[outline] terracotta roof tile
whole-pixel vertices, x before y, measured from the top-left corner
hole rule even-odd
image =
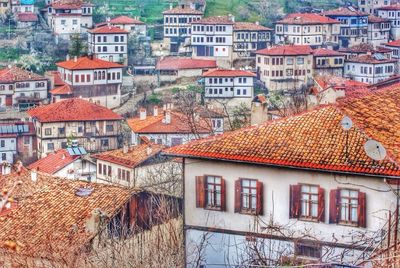
[[[327,106],[295,116],[269,122],[263,125],[246,128],[219,136],[212,137],[196,141],[166,150],[166,154],[176,156],[247,162],[251,163],[329,171],[394,176],[400,176],[400,128],[400,105],[400,94],[395,90],[385,90],[372,93],[357,99],[349,99],[337,106]],[[383,161],[374,161],[367,156],[362,147],[369,138],[375,139],[382,143],[388,151],[388,155]],[[353,129],[346,133],[339,124],[345,115],[350,116],[354,123]],[[349,139],[346,144],[346,135]]]
[[[325,48],[318,48],[313,50],[313,55],[318,57],[319,56],[346,56],[342,53],[340,53],[340,52]]]
[[[104,25],[93,29],[88,30],[88,32],[96,34],[127,34],[130,33],[120,28],[113,26]]]
[[[73,89],[70,85],[66,84],[63,85],[58,87],[57,87],[49,91],[53,95],[69,95],[73,93]]]
[[[111,120],[122,120],[121,116],[117,114],[111,110],[107,108],[90,102],[85,100],[76,98],[72,98],[55,103],[45,105],[30,109],[27,113],[32,117],[34,117],[41,122],[54,122],[77,121],[88,121]]]
[[[42,158],[28,166],[28,169],[37,169],[38,171],[46,173],[52,175],[66,166],[72,163],[81,156],[78,155],[72,156],[71,156],[66,149],[62,149],[52,153],[48,154],[46,157]]]
[[[217,66],[216,61],[214,60],[192,59],[193,58],[171,57],[166,57],[157,62],[156,68],[158,70],[173,70],[194,69],[203,69],[216,68]]]
[[[368,16],[368,14],[354,9],[352,10],[351,10],[347,7],[342,7],[335,9],[326,11],[322,13],[322,15],[327,16]]]
[[[110,20],[110,23],[115,24],[143,24],[145,23],[141,21],[133,18],[131,18],[127,16],[119,16]]]
[[[26,70],[13,66],[11,68],[7,68],[0,70],[0,82],[12,82],[29,81],[46,80],[46,78],[42,76]]]
[[[257,76],[253,73],[249,71],[239,70],[229,70],[221,69],[218,69],[214,70],[210,70],[204,73],[203,76],[204,77],[254,77]]]
[[[376,58],[372,55],[357,55],[359,56],[355,57],[345,60],[348,62],[360,63],[375,64],[391,63],[395,63],[398,61],[394,59],[386,59],[386,58],[381,60]]]
[[[267,48],[260,50],[257,51],[256,54],[267,55],[282,55],[286,56],[303,55],[311,55],[313,51],[311,47],[306,45],[283,45],[281,46],[276,46],[271,48]]]
[[[234,30],[237,31],[272,31],[272,29],[261,25],[256,23],[246,22],[235,22],[234,25]]]
[[[170,15],[179,14],[186,15],[184,14],[191,15],[203,15],[203,12],[199,10],[193,9],[187,6],[182,7],[181,5],[180,5],[176,7],[168,10],[166,10],[162,13],[165,15]]]
[[[124,66],[119,64],[94,58],[85,57],[81,57],[76,60],[72,59],[57,63],[57,66],[67,69],[72,70],[79,70],[98,69],[119,68],[123,68]]]
[[[192,24],[213,24],[232,25],[234,24],[231,17],[227,16],[213,16],[215,17],[210,17],[204,18],[200,20],[192,22]]]
[[[23,22],[37,22],[38,20],[38,18],[36,14],[31,12],[28,12],[24,13],[18,13],[17,16],[17,20]]]
[[[164,147],[163,145],[155,144],[143,144],[135,146],[130,147],[127,153],[124,153],[124,149],[120,149],[109,151],[104,152],[99,154],[93,155],[93,157],[98,159],[116,164],[130,168],[134,168],[149,159],[160,153]]]
[[[383,45],[387,46],[396,47],[400,47],[400,38],[399,40],[395,40],[387,43]]]
[[[288,15],[282,20],[281,20],[276,23],[285,24],[301,24],[299,25],[306,24],[339,24],[340,22],[334,19],[317,14],[313,13],[294,13]]]
[[[376,23],[389,22],[389,20],[384,18],[378,17],[373,15],[369,15],[368,18],[368,23]]]
[[[400,10],[400,4],[392,4],[394,5],[384,6],[378,8],[376,9],[383,10],[391,10],[389,11],[396,10]]]

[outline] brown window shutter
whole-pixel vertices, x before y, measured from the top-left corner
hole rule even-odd
[[[241,184],[241,180],[236,180],[235,183],[235,197],[234,212],[236,213],[240,213],[241,211],[241,191],[242,193]]]
[[[257,181],[256,190],[256,215],[263,215],[263,183],[259,181]]]
[[[339,199],[340,191],[339,189],[335,189],[330,191],[329,210],[329,223],[338,223],[339,219]]]
[[[289,214],[289,218],[299,218],[300,216],[300,211],[301,185],[290,185],[290,201]]]
[[[323,188],[319,187],[318,192],[318,221],[323,222],[325,222],[325,190]]]
[[[358,209],[358,226],[361,227],[366,228],[366,194],[363,192],[359,192],[358,201],[359,202]]]
[[[206,202],[205,197],[206,199],[205,192],[205,180],[204,176],[196,176],[196,207],[199,208],[204,208],[206,204]]]
[[[226,185],[225,180],[221,178],[221,211],[226,211]]]

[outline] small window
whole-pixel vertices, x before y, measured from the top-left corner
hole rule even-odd
[[[65,135],[65,128],[64,127],[62,128],[58,128],[59,135]]]
[[[257,193],[257,182],[256,180],[248,179],[242,179],[241,182],[241,190],[242,188],[241,195],[241,208],[242,212],[248,212],[253,213],[256,211],[257,199],[256,195]]]
[[[54,143],[48,143],[47,146],[47,150],[51,151],[54,150]]]
[[[101,146],[104,147],[108,147],[109,145],[109,140],[107,139],[101,139]]]
[[[342,189],[340,191],[340,221],[346,223],[357,223],[358,221],[358,191],[356,190]]]
[[[45,135],[52,135],[52,129],[50,128],[45,128]]]
[[[221,177],[211,176],[206,176],[206,206],[207,208],[211,208],[220,209],[221,207]]]
[[[308,244],[302,243],[296,243],[295,246],[295,255],[313,258],[317,258],[317,259],[321,258],[321,254],[322,250],[321,251],[321,246]]]
[[[6,161],[7,160],[6,155],[6,153],[2,153],[2,161]]]
[[[1,140],[0,143],[0,147],[5,147],[5,140]]]
[[[30,143],[30,137],[28,136],[24,136],[24,143],[25,145],[29,145]]]
[[[106,125],[106,132],[113,132],[114,130],[114,126],[112,125]]]
[[[318,186],[312,185],[301,185],[301,217],[306,218],[317,218],[318,216]]]

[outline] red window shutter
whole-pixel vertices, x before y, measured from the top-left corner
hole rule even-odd
[[[330,201],[329,208],[329,223],[338,223],[339,219],[339,199],[340,191],[339,189],[335,189],[330,191],[330,198],[329,203]]]
[[[204,208],[205,206],[206,201],[205,198],[205,180],[204,176],[196,176],[196,207],[200,208]]]
[[[325,190],[323,188],[319,187],[318,194],[318,221],[323,222],[325,222],[325,197],[324,199],[325,194]]]
[[[256,203],[256,215],[263,215],[263,183],[259,181],[257,181],[256,190]]]
[[[221,178],[221,211],[226,211],[226,185],[225,180]]]
[[[235,180],[235,197],[234,212],[236,213],[240,213],[241,211],[241,195],[242,189],[241,184],[241,180],[237,180],[236,182]]]
[[[301,185],[290,185],[290,205],[289,218],[299,218],[300,216],[300,205]]]
[[[358,200],[359,204],[358,209],[358,226],[361,227],[366,228],[366,194],[363,192],[359,192]]]

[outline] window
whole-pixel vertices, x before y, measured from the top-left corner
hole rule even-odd
[[[225,181],[219,176],[209,175],[204,176],[196,176],[196,207],[201,208],[213,209],[216,210],[225,211],[226,207],[225,196]]]
[[[58,128],[58,131],[59,135],[65,135],[65,128],[64,127],[62,128]]]
[[[104,147],[108,147],[109,145],[109,140],[107,139],[101,139],[101,146]]]
[[[78,133],[82,133],[83,132],[83,128],[84,127],[80,126],[78,128]]]
[[[322,188],[317,185],[299,184],[297,185],[290,185],[290,201],[289,218],[293,218],[311,220],[325,222],[325,202],[324,196],[325,192],[323,188]]]
[[[47,150],[49,151],[54,150],[54,143],[48,143],[47,146]]]
[[[25,145],[29,145],[30,143],[30,137],[28,136],[24,136],[24,143]]]
[[[354,223],[358,222],[358,192],[359,191],[355,190],[342,189],[341,191],[340,189],[340,220],[341,222],[350,223]]]
[[[6,153],[2,153],[2,161],[6,161]]]
[[[52,135],[52,129],[50,128],[45,128],[45,135]]]
[[[112,125],[106,125],[106,132],[113,132],[114,130],[114,126]]]
[[[206,176],[206,207],[209,208],[215,208],[220,209],[221,207],[221,177],[211,176]]]
[[[0,147],[5,147],[5,140],[1,140],[0,143]]]
[[[355,225],[361,227],[366,227],[366,197],[365,193],[352,189],[337,189],[335,190],[331,190],[330,197],[330,208],[329,223],[336,223],[348,225]]]
[[[107,174],[107,166],[103,164],[103,171],[102,173],[105,177]]]
[[[302,243],[296,243],[295,246],[295,255],[303,256],[307,257],[316,258],[321,258],[321,253],[322,251],[320,246]]]
[[[303,65],[304,63],[304,58],[300,57],[301,58],[297,58],[297,64],[299,65]]]
[[[304,218],[317,218],[318,216],[318,186],[312,185],[301,185],[301,217]]]
[[[241,190],[242,188],[241,196],[241,200],[242,204],[241,209],[247,211],[255,211],[256,207],[256,186],[257,180],[243,179],[241,181]]]
[[[258,215],[262,215],[263,211],[263,195],[262,197],[263,189],[263,184],[257,180],[253,179],[240,179],[235,182],[235,213],[241,213]]]

